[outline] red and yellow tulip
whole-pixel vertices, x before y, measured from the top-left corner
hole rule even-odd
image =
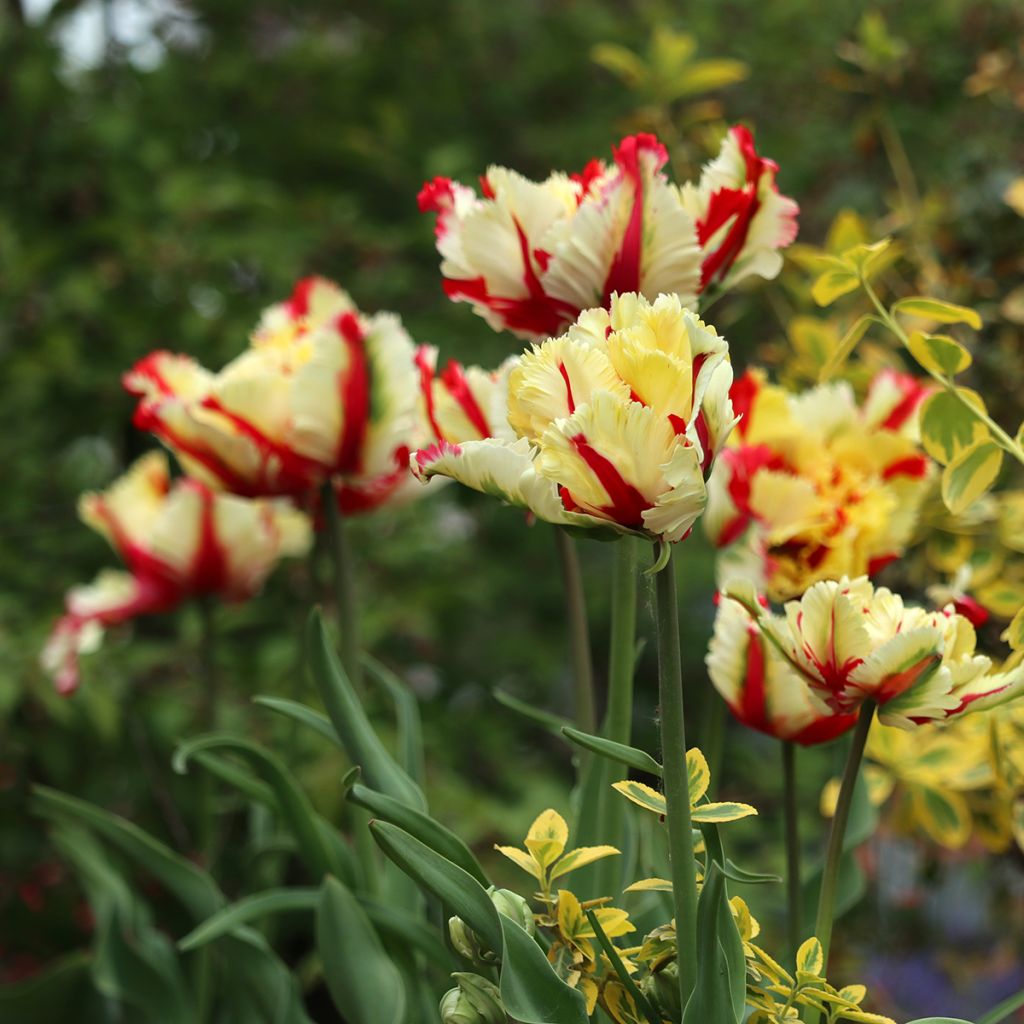
[[[685,538],[706,503],[705,478],[735,421],[728,392],[732,377],[726,342],[670,294],[651,302],[637,294],[613,296],[609,309],[587,310],[565,335],[534,346],[509,373],[506,422],[514,440],[503,435],[453,444],[445,440],[412,456],[413,471],[424,481],[441,474],[530,510],[543,520],[566,525],[606,527],[672,542]]]
[[[418,444],[416,372],[413,343],[393,314],[362,315],[344,291],[322,278],[308,278],[297,285],[290,299],[265,311],[248,349],[217,373],[211,373],[186,356],[160,351],[143,358],[125,377],[125,388],[140,397],[134,423],[154,433],[173,451],[191,475],[209,485],[246,496],[288,495],[304,506],[323,481],[332,479],[342,508],[350,513],[372,509],[392,495],[407,478],[408,452]]]
[[[306,553],[312,537],[308,518],[285,501],[252,500],[212,491],[206,484],[188,477],[171,481],[166,455],[153,451],[140,459],[104,493],[86,493],[78,502],[81,520],[105,537],[126,566],[127,571],[103,570],[92,584],[73,588],[66,597],[64,615],[57,623],[42,654],[43,665],[54,675],[58,691],[69,694],[78,685],[78,655],[97,646],[103,629],[142,615],[168,611],[192,596],[211,594],[234,602],[255,595],[280,558]]]

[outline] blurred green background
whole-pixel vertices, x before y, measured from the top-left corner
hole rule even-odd
[[[365,310],[397,310],[415,339],[466,360],[494,365],[517,344],[443,297],[431,223],[415,207],[420,183],[439,173],[471,183],[493,162],[536,176],[581,166],[634,128],[657,128],[671,145],[675,176],[692,174],[730,121],[755,125],[759,149],[780,163],[779,186],[802,204],[801,241],[820,245],[835,213],[851,206],[882,232],[911,227],[976,301],[996,302],[1022,279],[1021,220],[1001,198],[1024,165],[1024,13],[1018,0],[826,5],[807,0],[724,0],[715,4],[453,0],[339,3],[9,0],[0,19],[0,508],[0,982],[24,976],[58,953],[88,942],[78,894],[25,805],[29,785],[43,781],[127,814],[179,848],[189,850],[189,781],[172,776],[168,763],[175,741],[195,730],[197,621],[189,610],[116,632],[83,666],[83,688],[71,701],[55,698],[36,657],[67,588],[113,560],[102,540],[76,522],[77,493],[105,485],[151,441],[133,431],[119,375],[152,347],[171,347],[218,367],[240,350],[262,307],[285,296],[296,278],[316,271],[338,280]],[[493,704],[496,685],[561,713],[571,709],[553,536],[514,512],[452,488],[409,507],[361,521],[357,529],[368,644],[422,696],[434,812],[481,847],[519,837],[538,809],[565,805],[570,759],[560,744]],[[218,672],[229,695],[228,722],[279,747],[293,741],[282,724],[248,705],[254,692],[305,695],[297,636],[313,583],[302,565],[281,570],[257,602],[218,611]],[[710,317],[731,341],[736,365],[778,354],[792,306],[785,287],[767,285],[727,298]],[[713,614],[712,556],[696,536],[680,558],[688,674],[699,681]],[[772,746],[737,727],[729,732],[724,783],[747,795]],[[582,543],[599,675],[606,652],[608,549]],[[320,806],[330,808],[338,770],[312,748],[290,748]],[[640,656],[636,743],[653,748],[653,657]],[[831,754],[807,760],[808,828],[821,828],[813,809]],[[916,180],[899,192],[889,131],[902,143]],[[891,982],[893,1011],[936,1012]],[[997,342],[1019,355],[1020,333],[1010,322]],[[695,60],[742,61],[747,80],[733,64],[695,73]],[[774,829],[772,789],[756,798]]]

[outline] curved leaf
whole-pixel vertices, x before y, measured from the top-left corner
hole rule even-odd
[[[569,726],[563,726],[560,730],[563,736],[575,745],[606,758],[658,777],[662,776],[662,766],[652,757],[643,750],[594,735],[586,733]]]
[[[361,662],[368,671],[368,677],[375,679],[387,690],[395,706],[397,729],[397,743],[400,764],[406,772],[418,785],[422,785],[424,774],[424,747],[419,703],[414,692],[400,677],[372,656],[364,652],[361,657]]]
[[[308,727],[336,746],[341,750],[342,744],[329,718],[322,713],[299,702],[288,699],[265,695],[260,695],[253,698],[255,704],[265,707]]]
[[[279,888],[249,895],[223,908],[198,926],[178,942],[178,948],[187,951],[197,948],[221,936],[235,931],[238,927],[276,913],[315,910],[320,892],[313,888]]]

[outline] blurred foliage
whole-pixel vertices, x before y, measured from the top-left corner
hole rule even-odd
[[[62,860],[25,811],[28,785],[41,782],[76,793],[143,823],[180,851],[195,853],[192,787],[168,768],[174,742],[196,729],[198,623],[192,614],[142,621],[86,663],[83,691],[71,702],[56,699],[35,658],[67,586],[89,577],[110,555],[73,514],[78,492],[105,484],[149,441],[133,431],[118,376],[148,349],[164,345],[218,366],[236,353],[263,306],[287,294],[294,279],[313,270],[343,282],[363,309],[397,309],[415,338],[465,360],[496,364],[510,344],[442,295],[430,224],[415,212],[420,182],[439,174],[470,180],[494,161],[536,177],[607,153],[622,131],[654,127],[670,142],[677,175],[699,164],[727,120],[756,125],[759,149],[780,162],[780,188],[802,202],[802,240],[820,245],[839,210],[856,209],[872,237],[896,232],[913,257],[897,274],[919,275],[932,293],[979,307],[988,323],[967,378],[983,384],[993,415],[1019,407],[1021,334],[1024,14],[1016,0],[941,0],[935,4],[817,5],[805,0],[732,0],[680,10],[662,1],[488,4],[481,0],[298,2],[72,0],[22,5],[13,0],[0,20],[0,134],[8,142],[0,170],[0,580],[0,981],[15,979],[79,944],[92,925]],[[455,489],[357,525],[368,646],[405,676],[423,700],[434,813],[480,845],[524,831],[536,807],[563,801],[565,752],[507,714],[484,714],[498,685],[564,713],[570,700],[552,536],[513,512]],[[337,801],[335,764],[321,760],[322,748],[246,701],[255,692],[305,693],[298,638],[307,599],[328,589],[299,565],[277,575],[260,601],[218,611],[218,671],[229,694],[223,721],[294,755],[321,810]],[[783,368],[794,379],[813,379],[816,338],[834,346],[847,326],[811,303],[806,272],[794,263],[777,286],[723,299],[710,316],[732,343],[737,366],[753,358],[781,368],[792,341],[810,362]],[[696,538],[687,544],[681,577],[688,676],[699,681],[711,622],[712,556]],[[606,651],[608,550],[582,544],[599,671]],[[236,837],[245,827],[227,803],[218,877],[243,879],[256,869]],[[758,779],[767,746],[730,725],[735,742],[725,779]],[[643,652],[638,680],[638,746],[653,747],[653,655]],[[806,759],[808,801],[833,767],[824,751]],[[86,20],[100,31],[96,59],[82,67]],[[148,13],[143,39],[128,40],[126,12]],[[865,363],[886,361],[868,337],[857,352]]]

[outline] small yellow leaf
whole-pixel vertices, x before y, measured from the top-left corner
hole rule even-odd
[[[644,892],[648,891],[669,892],[673,891],[672,883],[670,880],[656,877],[649,878],[638,880],[627,887],[623,892]]]
[[[877,242],[868,244],[858,244],[843,252],[842,257],[844,261],[851,265],[859,272],[866,277],[874,264],[883,256],[892,243],[892,238],[885,238]]]
[[[815,936],[803,941],[797,952],[796,959],[796,967],[798,974],[807,974],[819,977],[824,967],[824,958],[821,944]]]
[[[914,332],[908,337],[907,347],[918,363],[925,369],[944,377],[949,378],[971,366],[972,358],[969,352],[957,341],[947,336],[925,334],[921,332]]]
[[[849,328],[823,366],[820,375],[820,380],[825,381],[829,379],[839,371],[847,361],[857,345],[876,318],[871,315],[865,314],[858,318]]]
[[[1016,613],[1001,637],[1003,641],[1008,643],[1011,648],[1015,651],[1024,650],[1024,607],[1021,607]]]
[[[694,805],[705,795],[710,783],[710,772],[708,764],[703,754],[698,748],[694,747],[686,752],[686,762],[688,774],[688,788],[690,804]]]
[[[922,786],[915,786],[911,791],[911,799],[915,820],[936,843],[948,849],[959,849],[967,842],[971,833],[972,819],[966,800],[961,794],[946,790],[942,791]]]
[[[562,853],[568,840],[568,827],[563,817],[552,809],[547,809],[538,816],[531,826],[524,844],[541,867],[546,868],[556,860]]]
[[[855,211],[849,208],[842,208],[833,220],[827,233],[825,245],[830,252],[845,252],[868,241],[869,234],[863,218]]]
[[[1003,200],[1016,212],[1024,218],[1024,175],[1013,180],[1006,189],[1003,194]]]
[[[601,907],[593,912],[606,935],[610,938],[618,937],[636,931],[635,927],[629,920],[628,912],[622,909],[613,907]],[[589,937],[596,937],[591,928]]]
[[[856,1005],[860,1004],[866,996],[867,992],[866,987],[860,984],[852,984],[842,988],[839,992],[840,998],[851,1004]]]
[[[981,412],[985,412],[984,402],[976,392],[965,388],[957,388],[957,394],[966,400],[967,405],[956,396],[947,391],[940,391],[930,396],[922,407],[920,417],[921,442],[928,454],[941,463],[947,463],[963,450],[990,436],[987,426],[971,411],[971,406]]]
[[[942,323],[965,323],[979,331],[983,325],[980,316],[974,309],[924,296],[916,296],[901,300],[894,304],[892,312]]]
[[[559,930],[564,938],[569,942],[573,942],[578,939],[595,936],[577,898],[570,890],[559,890],[557,904],[557,922]]]
[[[550,873],[550,879],[553,880],[581,867],[608,856],[618,855],[620,851],[614,847],[607,845],[590,847],[580,847],[570,851],[563,856],[554,864]]]
[[[612,785],[615,790],[639,806],[654,813],[664,816],[667,812],[667,807],[665,797],[649,786],[632,780],[623,780]]]
[[[718,802],[714,803],[705,803],[693,808],[691,814],[694,823],[722,823],[736,820],[759,813],[755,808],[747,804],[735,802]]]
[[[822,274],[815,282],[812,288],[811,293],[814,300],[819,306],[824,307],[830,305],[838,298],[857,289],[861,281],[851,269],[831,269]]]
[[[941,489],[943,501],[949,510],[955,514],[962,513],[992,488],[999,474],[1003,459],[1003,451],[991,440],[981,440],[971,447],[960,452],[946,467],[943,473]]]
[[[539,881],[541,877],[540,869],[537,863],[525,852],[518,848],[507,846],[496,845],[495,849],[500,853],[512,861],[523,870],[530,874]]]

